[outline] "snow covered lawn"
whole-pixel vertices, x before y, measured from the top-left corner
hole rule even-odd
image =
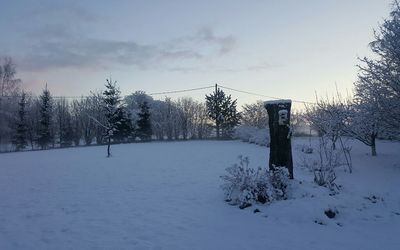
[[[236,162],[239,154],[249,156],[251,167],[266,165],[268,161],[267,148],[235,141],[192,141],[188,142],[167,142],[118,145],[112,146],[112,158],[105,158],[106,151],[105,146],[4,154],[0,154],[0,249],[400,249],[400,143],[378,142],[378,158],[368,155],[369,149],[357,143],[353,145],[354,174],[349,174],[339,169],[338,181],[343,187],[339,195],[329,196],[327,190],[312,184],[313,174],[295,164],[294,198],[269,205],[254,206],[243,210],[225,203],[219,176],[225,173],[225,168]],[[306,143],[306,139],[295,139],[293,149],[295,163],[300,160],[302,154],[296,145]],[[333,220],[325,216],[324,210],[329,207],[337,209],[339,213]],[[255,208],[261,209],[261,213],[253,213]]]

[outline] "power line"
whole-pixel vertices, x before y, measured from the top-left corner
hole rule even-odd
[[[152,96],[158,95],[171,94],[187,92],[202,90],[207,89],[214,88],[214,86],[207,86],[205,87],[192,88],[190,89],[178,90],[159,92],[157,92],[146,94]],[[53,99],[63,99],[61,98],[70,99],[83,99],[89,97],[89,96],[82,95],[80,96],[52,96]],[[10,96],[0,96],[0,98],[19,98],[22,96],[18,95],[14,95]],[[39,97],[36,95],[32,95],[32,97]],[[130,95],[124,95],[121,97],[126,97]]]
[[[172,94],[189,92],[201,90],[214,88],[216,86],[214,85],[212,86],[208,86],[195,88],[179,90],[168,91],[160,92],[156,92],[147,94],[147,95],[152,96],[161,95]],[[272,96],[265,95],[247,91],[232,88],[221,85],[216,85],[221,88],[246,94],[273,99],[278,99],[276,100],[283,99],[283,98]],[[83,96],[52,96],[53,99],[83,99],[88,97],[90,96],[86,96],[82,95]],[[308,104],[314,104],[316,103],[299,100],[296,100],[292,99],[293,102]],[[3,96],[3,98],[19,98],[22,96]],[[126,97],[130,95],[125,95],[121,97]],[[35,95],[32,96],[35,97]],[[1,95],[0,98],[2,98]]]
[[[275,100],[285,99],[283,98],[278,97],[263,95],[264,94],[259,94],[247,91],[241,90],[236,89],[220,85],[218,85],[219,87],[230,90],[238,92],[247,94],[256,96],[265,97],[271,99],[277,99]],[[298,100],[291,99],[293,103],[294,102],[308,104],[314,104],[316,103],[306,101]]]
[[[214,86],[207,86],[207,87],[191,88],[193,89],[177,90],[173,91],[159,92],[153,93],[147,94],[151,96],[153,95],[157,95],[170,94],[179,93],[195,91],[200,90],[214,88]]]

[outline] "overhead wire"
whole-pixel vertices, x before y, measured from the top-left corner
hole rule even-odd
[[[216,86],[214,85],[210,86],[207,86],[195,88],[186,89],[180,90],[176,90],[160,92],[155,92],[147,94],[147,95],[152,96],[163,95],[181,93],[196,91],[214,88]],[[217,87],[219,87],[224,89],[233,91],[250,95],[268,98],[269,99],[273,99],[278,100],[284,98],[261,94],[229,87],[222,85],[217,84]],[[81,95],[83,96],[52,96],[52,98],[57,99],[83,99],[89,97],[87,96]],[[293,103],[294,102],[308,104],[314,104],[316,103],[301,100],[291,99]],[[3,98],[17,98],[21,96],[19,96],[3,96]],[[121,97],[125,97],[129,95],[125,95]]]
[[[196,91],[206,89],[214,88],[214,86],[206,86],[208,87],[203,87],[188,89],[183,90],[167,91],[163,92],[149,93],[150,94],[147,94],[151,96],[156,95],[171,94],[187,92]]]
[[[234,91],[247,94],[256,96],[263,97],[271,99],[279,100],[282,99],[286,99],[284,98],[271,96],[260,94],[259,94],[252,92],[241,90],[228,87],[222,85],[218,85],[219,87],[233,91]],[[291,99],[292,103],[293,102],[308,104],[314,104],[316,103],[301,100]]]

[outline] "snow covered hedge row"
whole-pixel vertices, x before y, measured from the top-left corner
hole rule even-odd
[[[253,143],[262,146],[269,146],[270,141],[269,134],[269,130],[266,128],[261,129],[256,127],[243,125],[242,126],[238,126],[235,130],[234,137],[235,139],[239,139],[245,142]]]

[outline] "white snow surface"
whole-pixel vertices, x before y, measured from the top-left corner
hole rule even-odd
[[[298,164],[302,156],[299,148],[309,140],[295,137],[293,151],[295,166],[295,178],[292,182],[290,199],[266,205],[257,205],[241,210],[224,202],[220,176],[225,173],[225,168],[236,162],[238,155],[249,156],[251,167],[266,166],[268,161],[268,148],[236,141],[211,141],[159,142],[117,145],[112,146],[112,158],[106,158],[106,148],[102,146],[4,154],[0,154],[0,249],[399,249],[400,243],[400,143],[378,142],[378,157],[370,156],[368,147],[353,141],[353,154],[354,172],[350,174],[339,168],[337,183],[343,186],[338,195],[330,196],[328,190],[312,183],[313,174]],[[331,220],[323,214],[326,208],[338,209],[339,214]],[[261,213],[252,213],[256,207]]]
[[[289,99],[280,99],[276,100],[273,100],[265,101],[264,104],[265,105],[282,104],[286,104],[291,103],[293,102]]]

